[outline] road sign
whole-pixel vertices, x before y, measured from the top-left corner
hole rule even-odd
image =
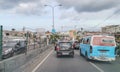
[[[54,35],[56,32],[56,31],[53,27],[52,32]]]

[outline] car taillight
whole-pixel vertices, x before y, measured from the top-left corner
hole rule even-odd
[[[61,50],[60,49],[58,45],[57,47],[57,51]]]
[[[92,46],[90,46],[90,53],[92,53]]]

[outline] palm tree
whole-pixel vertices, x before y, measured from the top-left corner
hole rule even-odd
[[[59,38],[60,40],[60,36],[57,34],[53,34],[51,35],[50,36],[50,40],[53,42],[51,43],[55,43]]]

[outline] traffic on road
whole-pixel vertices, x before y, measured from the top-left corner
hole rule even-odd
[[[0,0],[0,72],[120,72],[120,0]]]
[[[33,72],[75,72],[73,71],[78,72],[119,72],[120,70],[119,68],[120,64],[120,58],[117,58],[116,61],[109,62],[103,61],[99,61],[95,60],[87,61],[84,57],[80,56],[79,51],[80,50],[75,50],[75,53],[74,58],[72,58],[69,56],[68,55],[59,57],[58,59],[56,56],[56,52],[52,51],[52,53],[50,53],[50,55],[43,61],[45,62],[41,61],[43,62],[38,66],[37,67]]]

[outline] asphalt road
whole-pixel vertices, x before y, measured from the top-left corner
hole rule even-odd
[[[92,61],[88,61],[90,62],[86,61],[86,60],[85,58],[80,56],[79,53],[78,49],[76,52],[75,50],[75,54],[74,58],[68,57],[70,56],[65,56],[58,58],[57,59],[55,51],[53,51],[50,53],[49,54],[43,61],[39,64],[38,65],[34,71],[31,72],[120,72],[120,59],[118,59],[114,62],[108,62]]]

